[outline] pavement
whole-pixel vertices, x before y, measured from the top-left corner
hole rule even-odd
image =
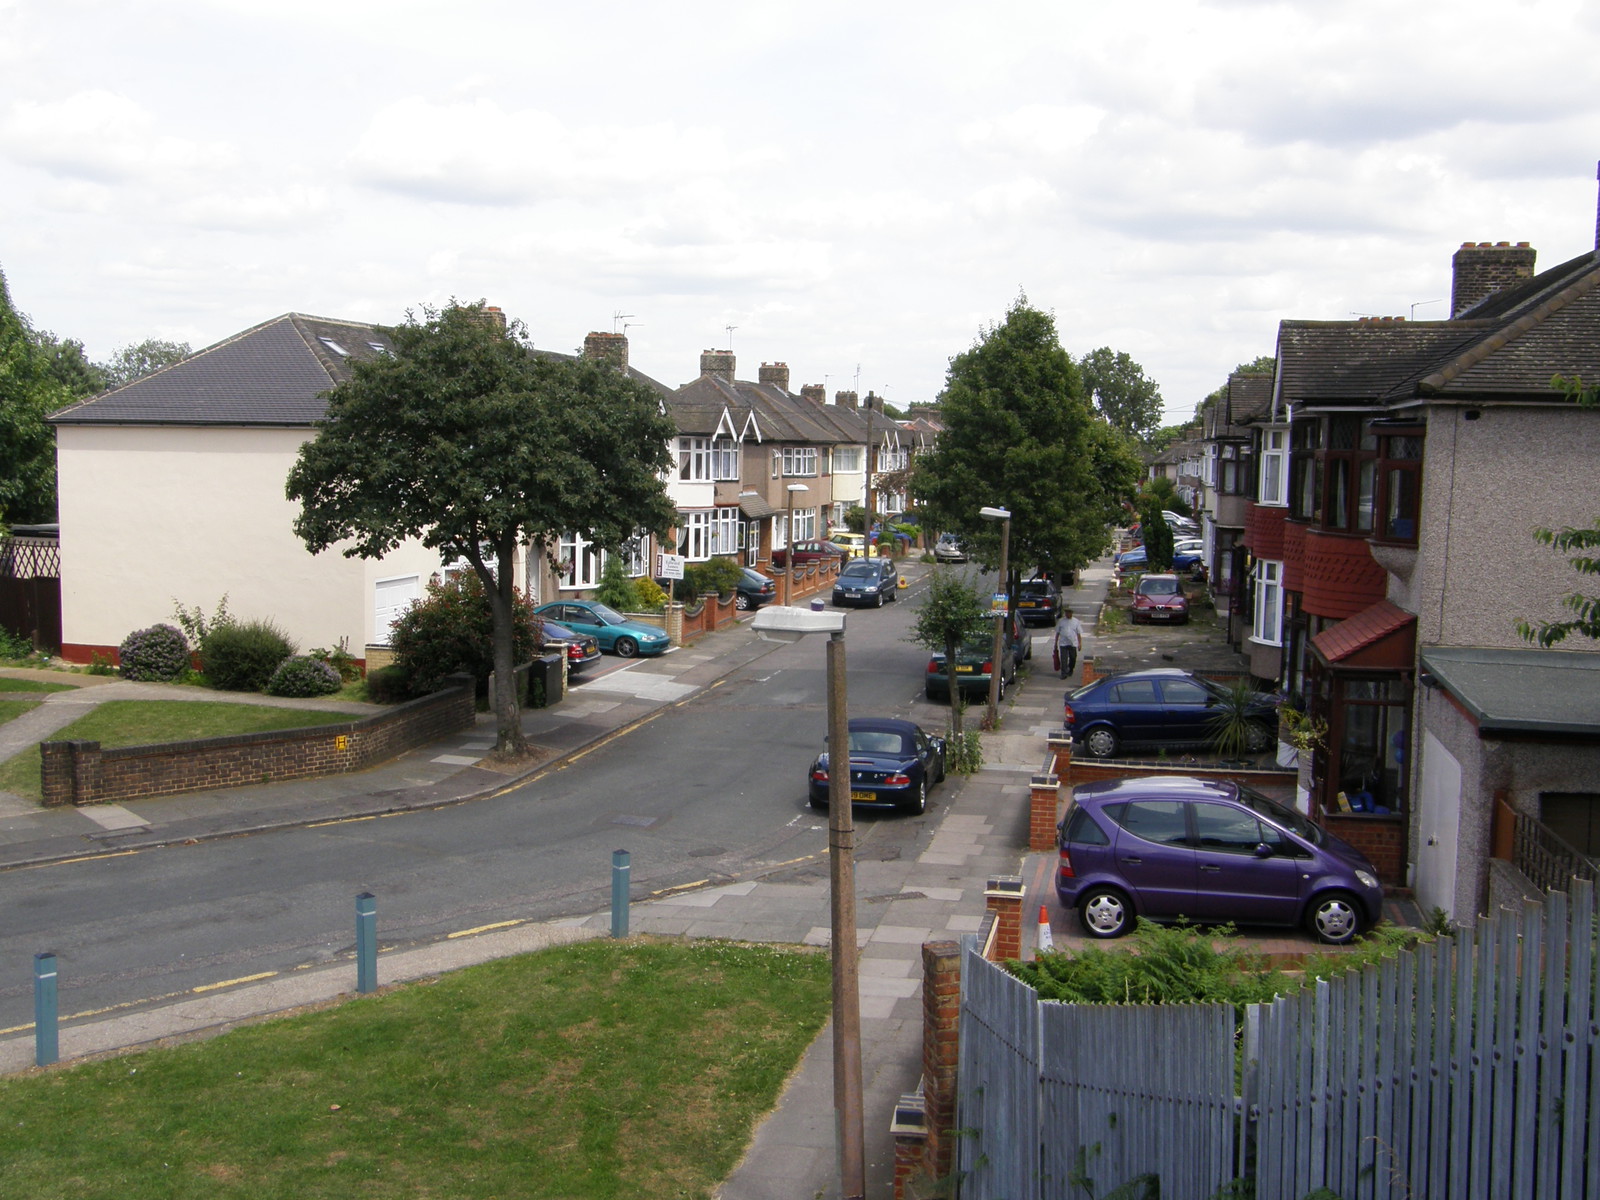
[[[995,875],[1022,875],[1027,915],[1049,904],[1056,948],[1082,942],[1076,920],[1061,913],[1049,884],[1054,855],[1027,852],[1029,781],[1047,759],[1046,736],[1060,725],[1061,683],[1049,669],[1049,630],[1037,630],[1033,674],[1007,695],[1000,730],[984,735],[985,765],[972,777],[953,776],[932,794],[928,819],[912,851],[888,862],[858,855],[856,870],[868,1196],[892,1195],[893,1142],[889,1129],[895,1101],[919,1084],[922,1046],[921,945],[976,932],[985,912],[985,885]],[[524,713],[525,732],[550,755],[529,771],[514,776],[480,765],[494,744],[493,719],[358,774],[87,807],[49,810],[0,792],[0,870],[361,816],[471,802],[521,784],[674,705],[685,703],[731,672],[771,651],[743,622],[685,648],[582,683],[558,706]],[[831,924],[826,861],[813,866],[660,897],[630,906],[629,933],[827,946]],[[224,987],[163,1006],[62,1024],[59,1036],[62,1061],[130,1050],[217,1032],[308,1004],[330,1003],[355,994],[354,959],[261,982]],[[810,1046],[774,1110],[759,1126],[743,1161],[717,1192],[721,1200],[838,1196],[832,1107],[831,1026]],[[610,910],[551,922],[520,924],[381,955],[378,976],[385,986],[572,940],[609,935]],[[73,676],[84,688],[50,695],[35,711],[0,727],[0,761],[17,738],[34,741],[74,719],[99,699],[154,695],[155,686]],[[1089,630],[1110,582],[1110,570],[1090,568],[1064,595]],[[32,1030],[0,1036],[0,1074],[33,1069]],[[160,687],[182,699],[220,699],[217,693]],[[1307,949],[1310,940],[1290,933],[1281,940],[1291,949]],[[905,569],[914,584],[927,569],[914,563]],[[38,672],[35,677],[62,682],[60,673]],[[1091,631],[1083,654],[1096,653]]]

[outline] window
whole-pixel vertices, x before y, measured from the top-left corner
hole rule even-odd
[[[842,446],[834,448],[832,455],[832,468],[834,473],[847,473],[860,472],[862,468],[862,460],[863,448],[859,446]]]
[[[1385,434],[1381,439],[1381,457],[1376,469],[1381,494],[1375,498],[1374,507],[1380,517],[1376,535],[1379,540],[1412,544],[1416,543],[1419,512],[1423,439],[1420,429]]]
[[[1211,803],[1196,803],[1191,810],[1195,820],[1198,843],[1202,849],[1218,852],[1251,855],[1264,840],[1259,822],[1252,814],[1223,804]]]
[[[598,586],[600,573],[603,565],[603,554],[600,547],[587,541],[578,532],[561,535],[558,551],[563,568],[560,586],[565,589],[584,589]]]
[[[803,510],[797,509],[793,510],[794,528],[794,537],[798,540],[812,539],[817,537],[817,509],[812,508]]]
[[[1291,432],[1289,496],[1291,516],[1303,520],[1319,520],[1321,513],[1321,462],[1317,452],[1321,447],[1322,426],[1320,420],[1314,418],[1297,422]]]
[[[1172,801],[1132,801],[1127,804],[1117,819],[1119,824],[1130,833],[1145,840],[1161,844],[1184,845],[1188,840],[1184,803]]]
[[[349,357],[349,352],[342,345],[332,338],[324,336],[319,338],[322,343],[335,354],[342,358]]]
[[[1410,688],[1397,674],[1376,678],[1337,677],[1334,688],[1334,703],[1342,720],[1329,774],[1338,780],[1337,788],[1327,794],[1331,800],[1335,791],[1344,793],[1353,811],[1371,813],[1381,808],[1391,812],[1402,811]]]
[[[1282,506],[1287,504],[1286,478],[1287,444],[1287,432],[1282,430],[1269,430],[1264,433],[1259,489],[1259,502],[1264,505]]]
[[[805,477],[815,477],[818,473],[818,453],[816,447],[784,447],[781,452],[781,474],[786,477],[796,476]]]
[[[634,578],[642,577],[649,573],[649,535],[643,531],[636,531],[635,536],[623,544],[621,555],[625,574]]]
[[[679,437],[679,479],[686,481],[738,480],[738,448],[731,438],[719,438]]]
[[[735,554],[739,547],[739,516],[737,508],[726,507],[709,510],[690,511],[684,514],[684,524],[680,534],[680,552],[691,561],[703,561],[717,554]]]
[[[1256,564],[1255,578],[1256,598],[1254,618],[1253,641],[1269,645],[1281,645],[1283,592],[1281,584],[1282,576],[1282,563],[1274,561],[1261,561]]]
[[[1221,495],[1247,495],[1254,484],[1254,472],[1245,449],[1232,443],[1219,447],[1219,456],[1216,466],[1215,488]]]

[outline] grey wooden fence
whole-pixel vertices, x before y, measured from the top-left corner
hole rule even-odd
[[[1165,1200],[1209,1197],[1235,1176],[1253,1178],[1256,1200],[1300,1200],[1321,1186],[1348,1200],[1600,1200],[1600,1013],[1597,1009],[1596,909],[1593,884],[1574,879],[1570,892],[1485,918],[1454,935],[1246,1012],[1241,1057],[1236,1058],[1236,1022],[1230,1006],[1071,1006],[1039,1001],[1027,987],[972,952],[963,970],[958,1171],[965,1200],[1094,1198],[1140,1175],[1157,1174]]]

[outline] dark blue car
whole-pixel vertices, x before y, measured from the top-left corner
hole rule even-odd
[[[1171,749],[1205,747],[1215,743],[1218,717],[1232,705],[1232,690],[1215,681],[1182,670],[1167,668],[1124,673],[1101,677],[1066,695],[1064,707],[1064,725],[1082,749],[1095,758],[1113,758],[1124,749]],[[1272,696],[1258,693],[1251,696],[1245,717],[1251,722],[1244,749],[1253,754],[1267,749],[1275,735],[1277,712]]]
[[[886,807],[916,815],[925,812],[929,790],[945,778],[945,743],[943,738],[929,734],[913,722],[889,718],[854,718],[849,721],[849,769],[852,806],[859,807]],[[825,751],[815,760],[808,777],[809,803],[817,809],[829,807],[831,782],[829,751]]]
[[[1166,776],[1105,781],[1077,786],[1058,830],[1057,896],[1064,908],[1077,910],[1086,933],[1096,938],[1115,938],[1133,929],[1136,917],[1293,926],[1303,925],[1324,943],[1346,944],[1380,918],[1383,894],[1375,869],[1362,853],[1284,805],[1234,782]]]

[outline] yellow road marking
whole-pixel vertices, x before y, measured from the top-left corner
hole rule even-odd
[[[525,923],[522,919],[515,919],[490,924],[450,933],[446,935],[446,940],[469,936],[489,931],[516,926]]]
[[[49,867],[68,865],[84,862],[132,855],[140,852],[134,848],[121,851],[117,851],[58,860],[50,862],[26,865],[20,869],[39,869]]]
[[[275,971],[268,971],[247,976],[194,987],[190,991],[195,994],[203,993],[237,985],[274,977],[279,973]]]
[[[308,824],[305,828],[317,828],[372,820],[377,818],[378,814],[341,818]]]

